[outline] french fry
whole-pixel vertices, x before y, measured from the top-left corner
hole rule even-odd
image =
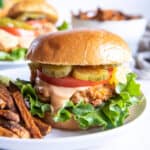
[[[47,134],[51,131],[51,126],[45,123],[39,119],[34,117],[33,118],[35,123],[38,127],[40,129],[41,133],[43,136]]]
[[[5,128],[0,126],[0,136],[10,137],[15,138],[19,138],[16,134],[9,130]]]
[[[16,112],[16,109],[12,98],[9,92],[5,86],[4,85],[0,85],[0,99],[4,101],[5,101],[7,107],[11,110],[15,112]]]
[[[6,106],[6,102],[4,100],[0,99],[0,109],[4,109]]]
[[[12,95],[17,106],[20,112],[22,118],[25,123],[26,126],[29,131],[30,131],[33,138],[42,138],[42,135],[39,129],[36,125],[32,117],[32,116],[28,110],[25,104],[22,96],[20,92],[18,91],[14,91],[13,90]]]
[[[0,121],[0,126],[1,126],[10,130],[16,134],[16,136],[17,134],[19,138],[30,138],[30,134],[24,127],[17,123],[13,121],[9,121],[1,118]]]
[[[9,110],[0,110],[0,116],[6,118],[6,119],[11,120],[16,122],[20,122],[20,120],[19,115]]]

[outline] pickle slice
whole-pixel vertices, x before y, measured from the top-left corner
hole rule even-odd
[[[12,27],[21,28],[27,30],[33,30],[33,27],[30,25],[24,22],[12,19],[5,17],[4,17],[0,19],[0,26],[3,27]]]
[[[72,66],[62,66],[52,65],[48,65],[44,64],[46,65],[42,65],[42,72],[47,75],[51,77],[59,78],[62,77],[68,76],[69,74],[72,70]]]
[[[109,75],[109,71],[105,69],[100,66],[95,66],[97,67],[75,67],[73,71],[72,76],[77,79],[83,80],[96,81],[106,80],[109,79],[110,73]]]

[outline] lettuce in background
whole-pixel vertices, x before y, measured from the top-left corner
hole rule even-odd
[[[24,59],[27,52],[27,49],[25,48],[17,48],[13,50],[11,50],[13,51],[9,53],[2,51],[0,51],[0,61],[10,61],[23,60]]]
[[[4,4],[3,0],[0,0],[0,8],[3,8]]]

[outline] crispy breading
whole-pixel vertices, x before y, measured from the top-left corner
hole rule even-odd
[[[16,122],[20,122],[20,118],[18,114],[13,112],[9,110],[0,110],[0,116],[9,120],[11,120]]]
[[[0,126],[0,136],[10,137],[15,138],[19,138],[16,134],[9,130],[5,128]]]
[[[4,119],[0,118],[0,126],[1,126],[10,130],[16,134],[19,136],[17,137],[24,138],[30,138],[30,134],[24,127],[17,123],[13,121],[11,121]]]
[[[4,101],[5,101],[7,107],[11,110],[15,112],[16,112],[16,109],[12,98],[9,92],[5,86],[1,84],[0,85],[0,99]]]
[[[110,96],[111,98],[114,92],[114,88],[112,86],[108,85],[101,85],[97,86],[91,87],[86,90],[82,91],[77,91],[72,95],[71,100],[72,101],[76,104],[82,99],[85,101],[83,102],[89,103],[95,106],[98,106],[104,102],[108,100],[109,100]]]
[[[26,106],[23,99],[22,95],[19,91],[16,91],[12,92],[12,95],[17,106],[20,112],[22,118],[25,124],[25,125],[29,131],[30,131],[33,138],[42,138],[42,137],[41,133],[39,129],[36,125],[32,117],[32,116]]]
[[[51,126],[45,123],[38,118],[33,117],[34,121],[39,128],[41,132],[41,133],[43,136],[47,134],[51,131]]]

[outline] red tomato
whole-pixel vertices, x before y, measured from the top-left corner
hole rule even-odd
[[[42,80],[50,84],[52,84],[57,86],[70,87],[79,87],[90,86],[94,86],[96,85],[108,83],[108,81],[106,80],[101,81],[97,82],[82,80],[76,79],[71,77],[67,77],[59,78],[50,77],[44,74],[40,71],[38,69],[37,73],[38,77]]]
[[[0,27],[0,29],[2,29],[9,33],[10,33],[17,36],[34,36],[35,35],[34,31],[30,30],[26,30],[18,28],[10,27]]]
[[[108,67],[108,71],[111,73],[109,74],[112,74],[113,68],[111,67],[109,69]]]

